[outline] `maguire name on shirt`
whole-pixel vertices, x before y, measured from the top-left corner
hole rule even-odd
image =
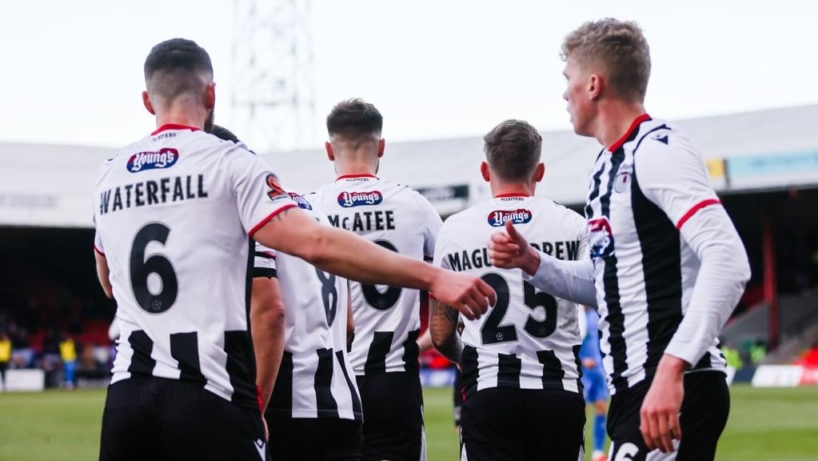
[[[474,250],[464,250],[457,252],[447,254],[444,258],[448,261],[450,269],[458,272],[462,271],[487,267],[492,267],[488,255],[488,251],[486,247],[482,247]],[[534,243],[529,243],[534,248],[561,260],[577,260],[580,240],[574,240],[572,241],[565,241]]]

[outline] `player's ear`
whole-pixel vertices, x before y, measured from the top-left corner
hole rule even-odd
[[[384,155],[385,147],[385,139],[381,138],[378,142],[378,157],[380,158]]]
[[[544,163],[540,162],[537,166],[535,172],[534,178],[535,182],[541,182],[544,176],[545,170],[545,168]]]
[[[214,109],[216,96],[215,93],[215,82],[211,82],[206,86],[205,97],[205,101],[204,101],[206,109]]]
[[[490,182],[490,171],[487,162],[483,161],[482,163],[481,161],[480,171],[483,178],[486,182]]]
[[[592,74],[589,76],[588,89],[588,95],[590,100],[594,101],[599,99],[602,93],[603,81],[602,77],[598,74]]]
[[[335,161],[335,156],[333,148],[331,143],[327,141],[326,143],[325,141],[325,151],[326,149],[328,159],[333,162]]]
[[[149,95],[147,91],[143,91],[142,96],[143,104],[146,109],[151,115],[155,115],[155,111],[152,103],[150,99]]]

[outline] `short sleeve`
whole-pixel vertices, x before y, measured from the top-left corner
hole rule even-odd
[[[430,202],[421,196],[420,217],[423,224],[424,238],[424,257],[428,260],[433,258],[435,254],[435,247],[438,234],[442,225],[442,221],[436,209],[432,206]]]
[[[104,247],[102,243],[102,240],[100,235],[99,232],[95,232],[94,241],[94,250],[99,254],[102,256],[105,256]]]
[[[684,139],[668,136],[661,139],[669,141],[667,142],[651,139],[635,156],[635,175],[640,189],[646,198],[661,208],[677,228],[681,229],[685,222],[699,210],[707,206],[720,204],[716,194],[709,182],[707,171],[703,159]]]
[[[240,147],[228,152],[225,164],[237,203],[241,223],[247,233],[251,236],[277,214],[287,209],[297,206],[291,198],[281,186],[278,177],[270,171],[269,166],[254,154]]]
[[[253,277],[266,277],[268,278],[277,277],[276,262],[276,255],[275,251],[255,242],[254,258]]]

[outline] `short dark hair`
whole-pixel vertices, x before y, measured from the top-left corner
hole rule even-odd
[[[383,117],[375,106],[360,99],[356,98],[343,101],[335,105],[330,113],[327,117],[327,129],[330,136],[339,135],[345,138],[353,140],[374,134],[380,135],[383,124]]]
[[[193,41],[180,38],[174,38],[160,43],[154,46],[145,61],[144,66],[144,74],[146,82],[149,86],[148,91],[170,99],[191,91],[203,91],[200,75],[205,74],[212,78],[213,70],[210,57],[206,51]]]
[[[237,143],[241,142],[237,136],[225,127],[218,125],[214,125],[210,133],[220,139],[227,141],[231,141]]]
[[[484,146],[487,162],[492,171],[502,179],[515,181],[528,179],[533,173],[541,158],[542,138],[535,128],[527,122],[513,119],[502,122],[484,136]]]

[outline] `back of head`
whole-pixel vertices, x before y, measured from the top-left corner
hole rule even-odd
[[[209,132],[213,135],[222,140],[229,141],[236,143],[240,142],[239,138],[233,133],[225,127],[218,125],[213,125],[212,130]]]
[[[644,102],[651,68],[650,49],[641,29],[635,22],[608,18],[600,20],[587,22],[566,37],[562,46],[561,54],[564,61],[570,59],[594,73],[598,73],[607,79],[610,88],[614,95],[630,102]]]
[[[335,105],[326,120],[328,133],[333,142],[341,141],[358,145],[367,141],[378,141],[381,135],[383,123],[383,117],[375,106],[360,99],[350,99],[339,103]]]
[[[515,182],[530,180],[536,169],[541,157],[542,137],[533,126],[524,121],[514,120],[505,120],[484,136],[484,149],[486,156],[486,160],[492,172],[504,181]]]
[[[160,43],[153,47],[144,64],[144,74],[146,82],[147,90],[152,99],[160,98],[169,102],[182,95],[188,94],[196,96],[202,94],[213,77],[213,70],[210,58],[207,52],[193,41],[179,38],[174,38]]]

